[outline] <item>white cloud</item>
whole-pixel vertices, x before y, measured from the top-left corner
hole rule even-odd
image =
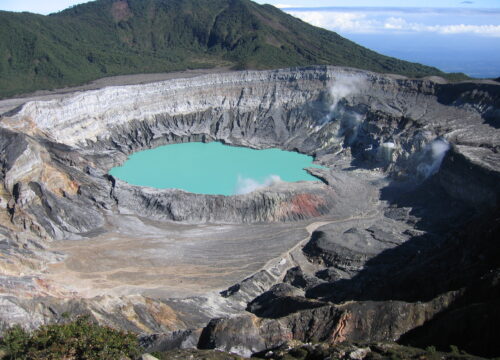
[[[353,12],[352,13],[346,12],[316,11],[289,11],[288,13],[298,18],[315,26],[347,32],[357,32],[364,33],[375,32],[377,25],[375,21],[371,20],[364,14]]]
[[[243,176],[238,176],[237,181],[235,188],[234,194],[237,195],[243,194],[247,194],[259,189],[270,186],[277,183],[282,182],[282,179],[277,175],[270,175],[261,183],[255,179],[242,177]]]
[[[464,34],[466,33],[479,35],[496,37],[500,37],[500,25],[470,25],[461,24],[457,25],[452,25],[440,26],[428,27],[428,31],[435,31],[444,34]]]
[[[389,17],[384,24],[384,28],[390,30],[395,30],[409,32],[431,32],[443,34],[472,34],[486,36],[500,37],[500,25],[470,25],[466,24],[446,25],[424,25],[426,24],[408,22],[402,18]]]
[[[364,13],[356,12],[324,11],[305,11],[295,10],[288,13],[303,20],[315,26],[321,27],[332,30],[345,33],[385,33],[390,32],[394,33],[401,32],[423,32],[445,34],[471,34],[483,36],[500,37],[500,24],[466,24],[462,23],[458,24],[434,25],[408,21],[402,17],[389,16],[385,17],[377,16],[372,17]]]
[[[408,24],[404,19],[400,18],[391,17],[387,19],[387,21],[383,24],[384,28],[390,30],[402,30],[406,28],[408,28]]]

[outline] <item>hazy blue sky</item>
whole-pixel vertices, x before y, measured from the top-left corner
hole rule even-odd
[[[88,1],[74,0],[51,0],[47,1],[39,0],[0,0],[0,10],[15,11],[26,11],[38,13],[42,14],[46,14],[59,11],[76,4],[81,3],[87,2]]]
[[[490,7],[500,8],[500,0],[414,0],[334,0],[315,0],[312,6],[311,1],[305,0],[258,0],[257,3],[267,3],[281,7],[296,7],[294,6],[315,7],[348,6],[351,7],[357,6],[368,7],[376,6],[387,7],[461,7],[465,6],[470,7],[481,7],[485,8]]]
[[[314,7],[353,6],[414,7],[467,7],[500,8],[500,0],[403,0],[405,1],[397,0],[315,0]],[[27,11],[45,14],[62,10],[73,5],[86,2],[81,0],[52,0],[48,1],[34,0],[0,0],[0,10],[17,11]],[[285,7],[304,7],[311,6],[311,0],[258,0],[257,3],[268,3],[276,6]]]

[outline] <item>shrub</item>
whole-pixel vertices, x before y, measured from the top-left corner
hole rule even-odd
[[[74,321],[63,324],[46,325],[31,333],[24,330],[18,325],[6,331],[0,342],[0,346],[5,354],[2,359],[8,360],[12,359],[27,360],[51,359],[82,360],[114,360],[124,358],[134,358],[140,355],[138,341],[135,335],[93,323],[88,317],[80,317]]]

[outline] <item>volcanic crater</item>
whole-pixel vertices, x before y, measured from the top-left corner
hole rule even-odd
[[[15,107],[4,101],[0,124],[1,184],[0,249],[2,274],[0,284],[1,329],[20,322],[31,329],[67,314],[89,314],[102,323],[142,333],[151,350],[185,347],[216,348],[248,355],[278,346],[287,340],[340,342],[398,340],[423,346],[430,342],[421,329],[437,335],[431,340],[447,344],[469,335],[467,350],[487,355],[494,352],[493,334],[469,333],[462,325],[442,327],[451,311],[471,320],[471,326],[483,329],[493,326],[496,317],[474,322],[478,310],[486,312],[497,303],[499,247],[493,234],[497,228],[500,187],[500,85],[487,81],[450,84],[439,78],[412,79],[347,68],[318,66],[268,71],[248,71],[208,74],[145,84],[107,87],[96,90],[54,95],[49,99],[31,99]],[[277,148],[312,155],[322,167],[308,170],[322,181],[274,184],[245,195],[226,196],[194,194],[179,190],[132,186],[108,174],[111,168],[124,162],[131,153],[168,144],[196,141],[221,143],[258,149]]]

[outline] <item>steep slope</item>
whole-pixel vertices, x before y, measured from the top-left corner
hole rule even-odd
[[[500,253],[498,243],[500,188],[499,120],[500,84],[488,83],[445,84],[428,79],[417,80],[344,68],[316,66],[284,70],[230,72],[55,96],[49,101],[33,100],[2,115],[0,129],[0,332],[17,323],[32,329],[70,315],[88,314],[103,324],[151,335],[154,350],[183,346],[221,349],[247,354],[269,350],[288,341],[341,343],[345,340],[359,342],[401,341],[406,344],[447,348],[453,344],[474,354],[499,356],[497,343]],[[313,170],[323,182],[281,183],[249,194],[229,197],[186,193],[180,190],[145,188],[129,185],[107,174],[134,151],[189,141],[219,141],[233,145],[260,148],[276,147],[312,155],[325,168]]]
[[[322,64],[348,66],[380,72],[401,74],[415,77],[438,75],[461,79],[463,75],[447,75],[437,69],[384,56],[362,47],[332,32],[309,25],[269,5],[259,5],[247,0],[97,0],[48,16],[25,13],[0,12],[0,96],[9,96],[17,93],[83,83],[101,77],[131,73],[172,71],[181,69],[220,66],[231,66],[237,68],[267,69],[301,65]]]

